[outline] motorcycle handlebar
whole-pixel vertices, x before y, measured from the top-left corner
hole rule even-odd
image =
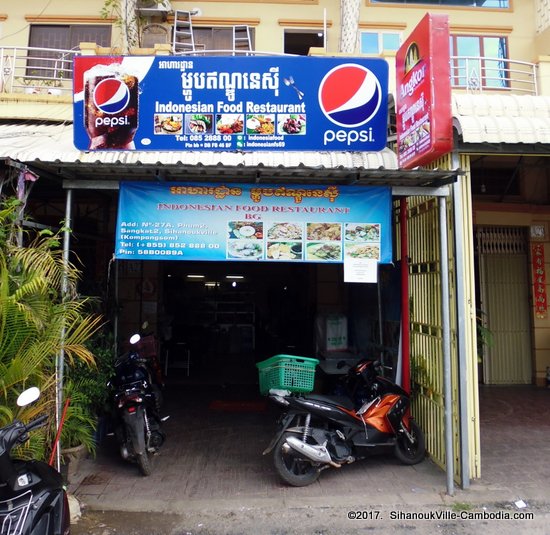
[[[25,431],[28,432],[43,426],[49,417],[46,415],[41,415],[34,420],[28,423],[25,427]]]

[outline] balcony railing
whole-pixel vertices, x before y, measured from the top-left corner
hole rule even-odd
[[[471,93],[477,93],[491,91],[505,91],[516,94],[522,94],[537,95],[536,64],[508,59],[501,59],[492,57],[452,56],[451,61],[451,85],[453,89],[463,89]]]
[[[65,50],[25,47],[0,47],[0,92],[15,93],[72,94],[72,73],[74,56],[80,54],[80,50]],[[515,60],[468,56],[452,56],[451,61],[451,84],[453,89],[471,92],[503,91],[515,94],[537,95],[536,64]],[[201,51],[196,54],[209,56],[217,53],[212,51]],[[254,56],[257,52],[246,51]]]
[[[66,50],[26,47],[0,47],[0,92],[15,93],[72,94],[73,59],[75,55],[81,53],[77,50]]]

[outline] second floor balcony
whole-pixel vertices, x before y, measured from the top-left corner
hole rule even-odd
[[[0,93],[16,93],[34,95],[72,95],[73,58],[83,52],[79,49],[67,50],[25,47],[0,47]],[[491,92],[522,95],[539,95],[538,71],[539,65],[522,61],[482,57],[452,56],[450,66],[452,91],[472,93]],[[201,51],[201,56],[216,56],[218,51]],[[255,54],[247,50],[246,55]],[[390,66],[390,78],[393,71]],[[395,87],[391,82],[389,87]]]

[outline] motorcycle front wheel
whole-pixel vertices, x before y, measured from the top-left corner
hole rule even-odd
[[[312,464],[312,462],[306,459],[290,447],[284,448],[287,436],[297,436],[294,434],[288,433],[284,433],[274,448],[274,464],[277,472],[283,481],[293,486],[300,487],[309,485],[316,481],[320,474],[320,469]]]
[[[397,436],[397,440],[395,448],[395,456],[403,463],[409,465],[417,464],[423,460],[425,456],[425,439],[422,431],[413,419],[410,422],[410,434],[414,440],[412,443],[405,434],[400,434]]]
[[[144,453],[136,455],[136,459],[140,470],[143,476],[149,476],[152,472],[151,461],[147,452],[145,451]]]

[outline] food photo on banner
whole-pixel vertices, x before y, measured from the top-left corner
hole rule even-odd
[[[369,261],[375,263],[390,263],[392,259],[391,226],[391,189],[387,187],[369,187],[333,185],[306,185],[294,186],[243,184],[230,184],[121,182],[120,187],[115,252],[117,259],[241,261],[342,263],[358,261]]]
[[[378,151],[385,148],[387,139],[388,95],[388,63],[380,58],[254,57],[86,56],[76,56],[74,62],[74,144],[80,151],[112,150],[269,151]]]

